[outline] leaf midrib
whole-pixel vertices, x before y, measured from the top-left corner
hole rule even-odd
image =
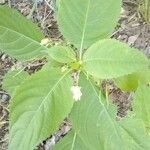
[[[51,92],[55,91],[54,90],[58,85],[61,81],[62,79],[63,81],[63,79],[70,71],[71,70],[67,71],[64,75],[59,78],[59,79],[55,84],[51,90],[50,88],[50,90],[47,95],[46,95],[42,101],[42,102],[38,108],[34,113],[33,117],[32,118],[28,124],[26,128],[26,132],[27,130],[29,127],[29,126],[35,118],[35,117],[37,113],[43,105],[43,104],[47,99],[47,98],[51,93]],[[24,136],[22,138],[26,139],[26,134],[24,134]],[[23,144],[22,143],[21,141],[19,147]],[[27,145],[30,146],[30,145],[31,144]],[[25,131],[24,130],[24,132],[25,132]],[[23,141],[23,140],[22,139],[22,141]],[[31,140],[30,141],[31,143]]]
[[[83,26],[82,36],[81,40],[80,49],[80,60],[82,56],[82,52],[84,43],[85,34],[86,30],[86,26],[88,18],[89,11],[91,0],[89,0],[88,3],[86,12],[85,19]]]
[[[114,122],[110,116],[110,115],[107,110],[105,106],[101,101],[98,94],[97,93],[91,81],[89,79],[89,83],[90,83],[92,87],[94,92],[95,92],[96,96],[96,98],[97,96],[101,105],[104,109],[104,110],[106,113],[108,117],[111,121],[113,125],[113,127],[117,136],[119,136],[119,134],[118,130],[117,130],[115,125]]]
[[[48,48],[42,45],[37,41],[27,36],[16,31],[6,27],[0,25],[0,28],[3,28],[11,32],[13,32],[23,37],[28,39],[41,46],[45,49],[48,50]],[[42,39],[41,38],[41,40],[42,40]]]
[[[113,126],[117,135],[121,138],[118,133],[119,133],[115,126],[114,122],[107,111],[107,109],[106,109],[104,104],[100,101],[100,102],[104,109],[109,118],[113,124]],[[129,133],[130,137],[134,139],[134,141],[137,145],[139,147],[143,149],[143,146],[140,145],[137,139],[136,139],[132,136],[131,135],[131,134],[121,126],[117,126],[120,127],[126,131],[128,133]],[[89,79],[89,81],[90,83],[93,88],[94,91],[98,98],[99,98],[99,97],[93,85]]]
[[[137,146],[138,147],[143,149],[141,150],[144,150],[143,144],[142,146],[141,144],[138,140],[138,139],[131,135],[133,134],[131,133],[126,129],[122,126],[120,126],[126,133],[127,131],[127,133],[134,141]]]
[[[100,58],[95,58],[93,59],[89,59],[83,60],[83,63],[88,63],[94,61],[105,61],[109,62],[107,61],[112,62],[118,62],[118,63],[122,62],[126,64],[127,63],[132,63],[137,61],[133,60],[127,61],[124,59],[117,59],[117,60],[109,58],[110,59]],[[148,62],[145,58],[145,62],[144,60],[142,61],[138,61],[138,64],[142,64],[140,63],[147,64],[148,66]],[[146,63],[146,61],[147,61],[147,62]]]

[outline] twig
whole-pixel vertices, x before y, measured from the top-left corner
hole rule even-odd
[[[45,0],[46,3],[50,8],[51,9],[54,11],[54,7],[49,4],[49,1]]]
[[[1,140],[0,139],[0,143],[2,143],[8,140],[10,138],[6,137],[5,139]]]
[[[9,109],[1,104],[0,105],[1,107],[5,109],[5,110],[9,112]]]
[[[5,124],[9,122],[7,121],[2,121],[4,122],[0,122],[0,127],[1,127]]]

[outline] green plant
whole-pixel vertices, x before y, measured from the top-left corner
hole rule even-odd
[[[117,79],[124,76],[138,72],[144,69],[148,69],[149,61],[144,54],[133,48],[129,48],[126,44],[120,42],[114,39],[109,38],[114,28],[119,17],[121,6],[121,0],[92,0],[57,0],[57,6],[58,10],[57,15],[59,27],[66,40],[74,46],[68,46],[63,44],[58,46],[48,47],[42,45],[41,41],[44,37],[37,27],[32,23],[21,16],[14,10],[4,7],[0,7],[0,49],[11,56],[20,60],[32,62],[33,60],[46,57],[48,62],[41,70],[30,76],[26,72],[18,70],[9,72],[3,82],[3,86],[12,96],[10,107],[10,135],[9,150],[33,150],[40,142],[48,137],[58,130],[61,123],[67,116],[71,121],[72,125],[72,129],[68,135],[59,143],[53,149],[76,150],[87,150],[92,149],[96,150],[100,149],[105,150],[120,150],[120,146],[124,149],[147,150],[150,148],[149,125],[148,120],[150,119],[149,112],[149,108],[145,108],[148,114],[146,118],[143,117],[145,113],[142,109],[138,110],[139,106],[142,107],[141,99],[144,95],[144,101],[148,103],[150,89],[142,85],[137,90],[134,114],[116,122],[116,107],[109,102],[107,94],[103,94],[100,87],[95,82],[95,77],[99,80],[108,79]],[[140,80],[141,84],[145,84],[145,81]],[[71,76],[73,73],[75,77],[72,80]]]
[[[140,12],[147,23],[150,23],[150,0],[140,0],[139,3],[139,12]]]

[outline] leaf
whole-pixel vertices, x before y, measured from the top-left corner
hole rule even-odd
[[[98,149],[105,150],[120,150],[120,145],[122,150],[145,150],[146,148],[150,149],[150,140],[148,136],[145,131],[143,126],[136,126],[137,124],[139,125],[143,125],[142,123],[132,119],[125,121],[119,121],[117,122],[115,118],[116,113],[116,109],[111,105],[107,106],[102,103],[101,102],[102,97],[100,98],[94,86],[88,80],[87,82],[84,78],[80,79],[80,85],[82,88],[82,92],[83,94],[80,101],[74,104],[73,111],[72,109],[71,115],[72,127],[72,131],[61,141],[56,145],[54,149],[57,150],[79,150],[77,149],[84,150],[100,150]],[[144,134],[140,136],[139,133]]]
[[[120,132],[124,142],[125,143],[128,145],[128,150],[145,150],[150,148],[150,138],[147,134],[144,127],[143,123],[139,120],[133,119],[126,118],[128,119],[124,119],[121,121],[119,121],[120,128],[123,130],[121,131]],[[74,130],[72,130],[61,142],[56,145],[55,149],[58,150],[72,150],[70,149],[79,150],[92,150],[88,147],[87,146],[88,144],[83,142],[85,141],[83,140],[78,136]],[[99,149],[94,147],[94,148],[91,149],[97,150]],[[103,150],[107,150],[106,148]],[[121,148],[123,148],[122,145]],[[117,143],[116,144],[117,146]]]
[[[61,141],[57,144],[56,145],[54,148],[54,150],[90,150],[82,140],[79,136],[78,137],[73,129],[72,131],[67,134],[67,136],[66,136],[61,140],[63,141]]]
[[[121,90],[129,92],[127,91],[135,91],[138,87],[138,86],[150,83],[150,70],[148,69],[146,70],[145,70],[133,73],[134,74],[131,74],[121,77],[114,79],[115,83]]]
[[[123,118],[122,120],[118,122],[121,128],[122,128],[122,132],[121,134],[126,143],[128,143],[129,148],[127,149],[134,150],[146,150],[150,149],[150,137],[147,133],[143,122],[142,121],[135,118],[130,118],[126,117],[128,118]]]
[[[59,6],[60,0],[56,0],[55,3],[55,15],[57,15]]]
[[[14,95],[14,94],[16,90],[18,86],[19,88],[19,86],[29,75],[28,73],[22,70],[16,70],[12,71],[9,71],[5,76],[3,81],[3,85],[2,85],[4,90],[6,90],[11,96]]]
[[[5,52],[11,56],[18,59],[22,59],[24,60],[28,59],[32,59],[42,55],[41,51],[46,50],[46,47],[40,45],[40,42],[44,37],[40,30],[39,30],[37,26],[30,21],[25,18],[21,15],[15,10],[6,7],[0,6],[0,50]]]
[[[67,40],[73,44],[78,48],[82,49],[87,48],[98,40],[106,38],[110,36],[116,25],[120,15],[121,7],[121,0],[116,0],[114,3],[114,0],[106,0],[108,1],[102,0],[60,0],[56,2],[59,7],[58,10],[58,21],[59,27],[62,33]]]
[[[40,71],[33,75],[20,85],[16,92],[15,96],[13,97],[12,102],[10,108],[10,139],[9,150],[32,150],[43,140],[47,138],[57,130],[64,119],[68,115],[71,110],[73,103],[72,95],[70,89],[72,84],[71,79],[68,73],[62,74],[59,69],[57,69],[45,67]]]
[[[135,113],[137,118],[141,119],[145,123],[145,127],[149,130],[150,133],[150,88],[145,86],[140,86],[137,90],[135,94],[135,95],[133,103],[133,109]]]
[[[0,11],[1,9],[0,13],[1,17],[0,21],[0,25],[15,31],[19,33],[21,33],[26,36],[39,42],[42,40],[40,39],[44,37],[42,33],[39,29],[35,24],[28,20],[24,17],[17,11],[13,9],[8,7],[0,6]],[[5,21],[3,20],[4,18],[5,16]]]
[[[115,78],[135,72],[140,70],[147,69],[149,62],[145,55],[133,48],[130,48],[125,44],[113,39],[107,39],[105,40],[101,40],[91,46],[85,53],[83,57],[83,66],[86,71],[90,74],[98,78],[104,79]]]
[[[61,63],[70,63],[75,61],[76,60],[74,51],[70,47],[60,46],[55,46],[51,48],[50,48],[48,52],[49,56],[54,60]]]
[[[82,87],[81,90],[82,94],[83,94],[80,101],[74,104],[73,111],[72,109],[71,116],[71,120],[73,127],[73,131],[76,136],[69,139],[67,143],[62,142],[62,144],[60,141],[60,146],[58,143],[58,149],[56,145],[56,150],[60,150],[59,149],[63,150],[67,149],[68,146],[72,147],[72,150],[77,150],[78,146],[78,142],[79,140],[83,148],[83,150],[93,150],[104,149],[102,150],[109,149],[116,149],[114,150],[120,149],[120,145],[122,145],[123,150],[124,149],[123,145],[124,145],[121,141],[120,134],[117,125],[115,121],[116,110],[112,107],[107,108],[102,104],[100,103],[101,99],[99,101],[99,96],[96,91],[92,84],[88,81],[82,78],[79,85]]]

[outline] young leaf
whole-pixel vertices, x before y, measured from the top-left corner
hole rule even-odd
[[[15,70],[13,71],[9,71],[5,76],[3,81],[3,85],[2,85],[4,90],[6,90],[11,96],[14,95],[15,92],[17,88],[29,75],[27,72],[19,70]]]
[[[59,69],[50,69],[47,67],[33,75],[20,85],[20,86],[17,90],[10,106],[10,139],[9,150],[33,150],[41,141],[45,139],[56,131],[61,123],[71,110],[73,103],[72,95],[70,89],[72,84],[71,79],[68,73],[62,74]]]
[[[75,54],[73,50],[74,49],[68,48],[70,47],[59,46],[55,46],[51,48],[50,48],[48,52],[49,56],[54,60],[61,63],[67,63],[74,62],[76,59]]]
[[[145,126],[148,130],[150,133],[150,88],[145,86],[140,86],[137,90],[135,94],[135,97],[133,103],[133,109],[135,113],[137,118],[142,119],[145,124]]]
[[[135,91],[138,87],[140,85],[146,84],[150,83],[150,70],[148,69],[146,70],[145,70],[133,73],[134,74],[130,74],[126,76],[121,77],[114,79],[115,83],[121,90],[129,92],[127,91]]]
[[[148,136],[145,131],[143,126],[136,126],[137,122],[132,119],[128,120],[128,121],[117,122],[115,118],[116,111],[111,105],[107,106],[101,103],[101,100],[94,86],[89,82],[84,79],[80,82],[80,84],[82,88],[82,92],[83,94],[81,98],[81,101],[75,104],[71,113],[71,120],[73,125],[72,128],[73,128],[71,132],[61,141],[56,145],[55,150],[79,150],[77,149],[84,150],[96,150],[100,149],[105,150],[120,150],[120,144],[122,150],[128,150],[126,149],[137,150],[142,150],[149,149],[150,147],[150,140]],[[139,125],[143,124],[141,122],[139,123],[138,121],[138,125]],[[126,126],[124,127],[124,122],[126,123]],[[141,137],[138,133],[142,133]],[[136,128],[137,130],[134,129]]]
[[[98,78],[104,79],[115,78],[125,75],[130,74],[139,70],[143,69],[147,69],[149,62],[145,55],[133,48],[130,48],[125,44],[113,39],[107,39],[105,40],[101,40],[91,46],[85,53],[83,57],[83,66],[86,71],[90,74]]]
[[[73,44],[78,48],[83,49],[83,48],[87,48],[94,43],[99,40],[110,36],[115,27],[120,14],[121,8],[121,0],[110,0],[104,1],[106,0],[59,0],[57,4],[58,6],[59,4],[58,11],[58,23],[61,31],[65,38]]]
[[[38,29],[36,25],[19,14],[17,11],[6,7],[0,6],[0,50],[5,52],[11,56],[18,59],[25,59],[23,60],[34,58],[39,56],[42,55],[41,52],[42,50],[46,50],[46,48],[45,47],[40,45],[40,42],[44,37],[40,30]]]

